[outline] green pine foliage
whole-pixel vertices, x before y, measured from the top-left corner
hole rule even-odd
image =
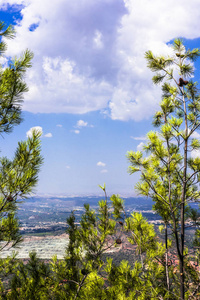
[[[58,260],[55,256],[50,263],[45,265],[36,257],[35,253],[30,253],[30,259],[26,265],[20,261],[16,262],[9,285],[3,289],[5,299],[106,299],[151,299],[154,297],[165,297],[168,293],[165,281],[165,276],[164,255],[165,251],[164,244],[157,240],[153,225],[149,224],[140,213],[135,213],[126,219],[124,212],[123,200],[114,194],[110,199],[101,200],[97,211],[92,210],[89,205],[85,205],[85,209],[79,226],[78,227],[76,217],[73,211],[67,222],[68,226],[67,231],[69,238],[65,256],[63,260]],[[120,247],[126,238],[136,246],[136,253],[139,253],[141,261],[136,261],[132,268],[128,261],[122,260],[119,265],[114,264],[111,258],[103,262],[103,256],[108,249]]]
[[[147,51],[145,56],[147,60],[149,68],[157,74],[153,77],[154,84],[162,84],[162,89],[163,93],[159,111],[155,113],[153,124],[160,130],[147,133],[147,143],[144,148],[144,152],[129,152],[128,157],[130,164],[130,173],[137,172],[141,172],[141,181],[135,186],[139,194],[151,197],[155,203],[153,208],[163,219],[165,226],[166,267],[167,266],[169,250],[169,232],[175,245],[176,255],[179,261],[179,278],[180,292],[176,295],[182,299],[192,299],[200,293],[198,276],[191,276],[188,266],[189,256],[185,254],[187,250],[185,244],[186,227],[190,224],[196,224],[199,219],[198,211],[189,208],[188,204],[199,199],[200,193],[197,185],[199,181],[200,167],[200,157],[194,157],[191,153],[196,150],[200,149],[199,139],[192,137],[200,127],[200,110],[199,103],[200,95],[197,87],[197,83],[192,81],[194,70],[193,62],[200,56],[200,49],[187,50],[180,39],[176,39],[173,44],[174,55],[170,57],[155,57],[151,51]],[[168,268],[166,268],[166,276],[169,294],[174,292]],[[197,230],[195,241],[196,245],[198,244],[198,232]]]
[[[40,139],[40,133],[34,130],[32,136],[23,142],[19,142],[12,161],[6,157],[0,157],[0,252],[7,247],[16,247],[22,240],[19,229],[19,223],[16,214],[19,204],[22,200],[28,197],[37,183],[39,170],[42,163]],[[21,106],[23,99],[23,94],[29,90],[24,80],[26,70],[31,67],[31,61],[34,54],[27,49],[22,56],[9,61],[9,65],[7,67],[0,65],[0,133],[2,134],[11,132],[16,125],[20,124],[22,120],[21,115]],[[3,298],[6,297],[4,293],[4,286],[12,276],[12,273],[18,264],[14,257],[0,260],[0,290]],[[0,55],[3,56],[6,50],[5,38],[14,38],[14,32],[12,26],[7,26],[2,22],[0,22]],[[13,295],[12,299],[16,299]]]
[[[1,246],[0,251],[8,244],[12,243],[12,246],[16,245],[21,239],[18,228],[18,222],[15,215],[20,199],[23,199],[27,197],[35,186],[37,182],[39,169],[42,163],[40,140],[40,132],[34,131],[31,138],[30,136],[27,141],[19,142],[12,161],[5,157],[0,158],[0,241],[6,241]],[[10,132],[13,128],[13,127],[21,122],[21,103],[23,99],[23,95],[28,89],[24,80],[24,76],[27,69],[31,67],[31,61],[33,54],[28,50],[26,50],[22,57],[11,61],[8,68],[0,67],[0,132],[5,133]],[[5,28],[4,22],[0,22],[1,37],[12,38],[14,34],[12,27]],[[6,49],[6,45],[4,41],[0,40],[1,56]]]

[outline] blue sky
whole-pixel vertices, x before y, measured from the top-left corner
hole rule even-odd
[[[198,0],[185,1],[135,0],[42,0],[9,0],[1,0],[0,7],[0,19],[6,22],[14,24],[16,31],[16,38],[8,41],[7,56],[20,56],[25,49],[30,48],[34,53],[33,67],[27,72],[26,81],[29,87],[29,91],[24,97],[23,112],[24,122],[14,129],[12,133],[1,138],[1,154],[12,158],[18,141],[26,138],[27,133],[32,127],[40,126],[43,132],[42,141],[42,152],[44,159],[44,163],[40,173],[38,186],[34,191],[39,194],[64,194],[68,195],[101,194],[98,184],[106,183],[108,193],[118,193],[122,195],[135,195],[134,186],[138,179],[138,175],[131,175],[127,173],[128,163],[126,157],[127,150],[139,150],[147,132],[152,129],[151,123],[153,114],[158,106],[161,94],[159,87],[154,87],[151,81],[152,73],[147,69],[144,57],[145,51],[150,50],[157,54],[162,53],[166,54],[170,53],[170,42],[177,37],[183,37],[188,48],[200,47],[200,4]],[[199,61],[197,61],[195,79],[199,81]],[[0,62],[6,65],[6,58]]]

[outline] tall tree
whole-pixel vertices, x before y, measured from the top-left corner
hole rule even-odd
[[[16,211],[20,200],[26,198],[30,193],[37,182],[37,178],[40,167],[42,163],[42,158],[40,154],[40,133],[34,130],[31,136],[24,142],[19,142],[12,161],[5,157],[0,158],[0,243],[0,251],[6,247],[7,245],[14,246],[21,240],[18,221],[16,217]],[[34,54],[27,49],[20,58],[9,59],[6,65],[0,65],[0,134],[12,132],[14,126],[21,123],[21,105],[23,101],[23,94],[29,90],[24,80],[24,76],[27,69],[31,67],[31,61]],[[14,31],[11,25],[7,27],[3,22],[0,22],[0,57],[4,56],[6,48],[5,38],[14,38]]]
[[[157,131],[152,131],[147,134],[147,145],[143,148],[147,153],[146,157],[142,152],[128,152],[128,158],[131,164],[129,169],[130,173],[141,171],[141,180],[136,186],[137,191],[142,195],[149,196],[155,201],[154,209],[162,216],[166,229],[166,254],[168,250],[167,240],[168,242],[167,230],[170,228],[175,239],[177,255],[179,259],[180,293],[180,299],[185,299],[186,290],[185,289],[186,269],[185,262],[186,258],[185,237],[185,232],[188,202],[198,200],[200,194],[197,188],[197,184],[200,178],[200,157],[193,157],[193,151],[200,149],[200,142],[196,137],[195,133],[200,128],[200,96],[197,87],[197,83],[192,80],[194,73],[194,61],[200,56],[200,49],[195,49],[191,50],[184,47],[182,40],[176,38],[172,46],[173,54],[167,57],[161,56],[156,56],[150,51],[146,52],[145,56],[147,60],[149,68],[157,74],[153,78],[153,83],[158,84],[162,83],[162,100],[160,104],[160,110],[155,113],[153,124],[161,130]],[[168,276],[168,288],[170,289]]]

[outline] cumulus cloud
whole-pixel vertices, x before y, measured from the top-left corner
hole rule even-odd
[[[44,135],[44,137],[51,138],[52,137],[52,133],[48,133]]]
[[[26,132],[26,136],[28,137],[32,137],[33,133],[33,131],[35,131],[41,134],[41,136],[43,132],[42,127],[38,126],[36,126],[31,128],[30,127],[29,131]]]
[[[101,173],[108,173],[108,170],[107,169],[103,169],[102,171],[101,169]]]
[[[200,16],[199,1],[173,0],[164,1],[156,0],[123,0],[104,0],[100,1],[86,0],[81,1],[61,0],[53,1],[45,0],[41,1],[37,0],[1,0],[0,9],[5,9],[6,5],[22,5],[21,14],[22,18],[16,25],[16,39],[8,41],[8,55],[19,55],[23,49],[31,48],[35,54],[32,68],[28,72],[26,80],[29,86],[29,92],[26,96],[23,109],[28,111],[45,113],[56,112],[82,114],[97,110],[106,110],[112,119],[127,120],[131,119],[140,120],[147,118],[155,111],[160,100],[160,88],[152,85],[151,79],[152,75],[146,66],[144,55],[145,51],[150,50],[157,53],[170,53],[168,42],[179,36],[192,39],[199,37]]]
[[[60,124],[55,125],[60,128],[64,127]]]
[[[28,137],[32,137],[33,133],[33,131],[35,131],[41,134],[41,136],[48,138],[51,138],[52,137],[52,133],[43,134],[43,130],[41,126],[36,126],[31,128],[26,132],[26,136]]]
[[[66,165],[66,169],[70,169],[71,167],[68,165]]]
[[[100,161],[97,163],[97,166],[101,167],[105,167],[106,165],[106,164]]]
[[[82,120],[78,120],[80,121],[77,121],[76,127],[85,127],[89,124],[88,123]]]
[[[78,120],[80,121],[77,121],[76,126],[75,124],[74,128],[78,128],[78,130],[71,130],[76,133],[80,133],[80,129],[82,129],[84,127],[95,127],[93,125],[89,125],[88,122],[82,120]]]
[[[76,133],[74,134],[79,134],[80,132],[80,130],[72,130],[70,131]]]
[[[24,2],[25,4],[25,0],[8,0],[10,1],[5,0],[1,0],[1,9],[3,10],[7,10],[8,8],[11,9],[10,5],[12,5],[12,9],[17,10],[22,9],[23,7]]]

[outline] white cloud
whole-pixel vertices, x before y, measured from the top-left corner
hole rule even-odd
[[[66,165],[66,169],[70,169],[71,167],[68,165]]]
[[[105,81],[97,82],[90,77],[84,76],[80,73],[77,65],[72,61],[59,57],[55,59],[50,57],[43,57],[43,61],[38,66],[36,61],[35,66],[28,74],[27,83],[29,87],[29,91],[26,96],[26,100],[24,103],[24,110],[29,110],[33,112],[50,112],[61,113],[65,112],[70,113],[76,113],[81,114],[100,109],[106,106],[107,100],[103,94],[110,95],[111,87]],[[37,106],[35,103],[35,98],[40,101]]]
[[[17,9],[18,7],[24,4],[25,4],[25,0],[8,0],[10,1],[5,0],[1,0],[1,4],[0,5],[1,5],[1,9],[3,10],[7,10],[9,7],[11,5]]]
[[[72,130],[70,131],[76,133],[74,134],[79,134],[80,132],[80,130]]]
[[[42,127],[38,126],[37,126],[30,128],[29,131],[26,132],[26,136],[28,137],[32,137],[33,131],[37,131],[38,132],[42,135],[43,132]]]
[[[101,167],[105,167],[106,165],[106,164],[100,161],[97,163],[97,166]]]
[[[143,149],[144,144],[145,145],[142,141],[137,147],[137,151],[142,151]]]
[[[131,136],[132,139],[136,140],[140,140],[145,141],[146,140],[146,136],[135,137]]]
[[[80,127],[78,128],[82,127],[86,127],[88,124],[88,123],[82,120],[78,120],[80,121],[77,121],[76,127]]]
[[[77,121],[77,124],[73,127],[76,128],[80,129],[84,127],[89,127],[93,128],[94,126],[93,125],[89,125],[88,122],[82,120],[78,120],[80,121]],[[71,130],[76,133],[80,133],[80,130]]]
[[[48,133],[44,135],[44,137],[51,138],[52,137],[52,133]]]
[[[103,169],[102,171],[101,169],[101,173],[108,173],[108,170],[107,169]]]
[[[23,49],[31,48],[35,54],[32,70],[28,71],[26,80],[29,86],[29,91],[26,95],[23,109],[31,112],[60,113],[76,113],[81,114],[106,108],[112,119],[126,120],[130,119],[141,120],[151,116],[160,101],[160,88],[153,86],[151,81],[152,73],[147,69],[144,54],[149,49],[157,53],[169,53],[170,49],[167,43],[178,36],[192,39],[199,37],[200,17],[199,0],[179,0],[175,1],[145,0],[104,0],[95,2],[91,0],[64,0],[51,1],[47,0],[1,0],[0,9],[5,8],[7,4],[13,4],[24,5],[21,11],[22,19],[16,26],[16,39],[7,41],[8,45],[8,55],[19,55]],[[36,30],[29,31],[30,26]]]
[[[60,128],[64,127],[60,124],[55,125]]]
[[[36,131],[40,133],[41,135],[42,136],[47,138],[51,138],[52,137],[52,133],[48,133],[43,135],[43,130],[41,126],[37,126],[30,128],[29,131],[26,132],[26,136],[28,137],[32,137],[33,131]]]

